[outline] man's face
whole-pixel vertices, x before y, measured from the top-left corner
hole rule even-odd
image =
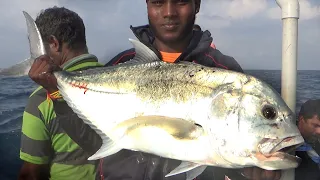
[[[301,118],[299,121],[299,128],[301,132],[301,133],[306,140],[316,139],[320,137],[320,121],[319,117],[315,115],[315,116],[311,117],[313,118],[307,119]]]
[[[147,4],[149,24],[156,38],[163,42],[169,43],[171,42],[173,43],[179,41],[187,36],[192,32],[195,19],[196,12],[199,10],[200,2],[199,0],[147,0]]]

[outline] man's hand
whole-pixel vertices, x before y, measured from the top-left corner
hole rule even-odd
[[[18,176],[18,180],[49,180],[50,178],[50,169],[49,165],[45,164],[41,165],[29,163],[28,162],[24,162],[22,166]]]
[[[281,171],[270,171],[266,170],[256,167],[252,167],[250,168],[246,168],[242,169],[242,175],[251,180],[280,180],[281,176]]]
[[[55,65],[53,61],[50,57],[46,55],[42,55],[36,59],[35,60],[28,74],[31,79],[38,84],[42,86],[50,93],[57,91],[57,81],[54,75],[53,74],[54,71],[61,70],[61,69],[59,66]]]

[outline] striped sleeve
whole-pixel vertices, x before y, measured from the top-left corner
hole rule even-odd
[[[43,98],[35,95],[30,98],[23,114],[22,130],[21,137],[20,158],[25,161],[35,164],[47,164],[49,160],[51,153],[51,145],[50,136],[48,131],[44,123],[43,116],[38,108],[39,104],[43,101]]]

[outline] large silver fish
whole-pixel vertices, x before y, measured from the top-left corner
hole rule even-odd
[[[160,61],[156,55],[150,49],[140,42],[135,40],[130,40],[134,46],[136,53],[135,57],[131,61],[114,66],[98,68],[74,72],[59,71],[54,73],[57,79],[59,90],[65,100],[75,113],[94,129],[103,138],[103,146],[88,159],[92,160],[102,158],[116,153],[122,149],[145,152],[182,161],[181,165],[165,176],[170,176],[181,173],[186,172],[188,179],[192,179],[202,173],[207,166],[216,166],[230,168],[237,168],[255,166],[270,170],[297,168],[300,159],[291,155],[284,149],[293,149],[303,143],[304,141],[295,123],[293,113],[274,89],[259,79],[244,74],[216,68],[211,68],[189,62],[167,63]]]
[[[265,83],[251,76],[235,72],[215,68],[211,68],[188,62],[182,62],[174,64],[160,61],[150,49],[138,41],[131,39],[136,51],[136,57],[129,62],[114,66],[75,72],[60,71],[55,73],[60,91],[68,105],[88,124],[98,132],[104,141],[100,150],[89,159],[98,159],[115,153],[122,149],[127,149],[155,154],[163,157],[182,160],[182,165],[168,175],[172,175],[194,169],[203,171],[206,166],[217,166],[229,168],[237,168],[249,166],[256,166],[270,170],[293,168],[298,167],[298,159],[280,150],[287,147],[294,147],[304,142],[294,122],[294,115],[276,91]]]

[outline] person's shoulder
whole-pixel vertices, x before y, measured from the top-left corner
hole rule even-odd
[[[53,109],[52,104],[50,107],[50,103],[48,99],[47,98],[47,91],[43,88],[40,86],[30,95],[24,110],[24,117],[22,117],[26,120],[30,118],[32,115],[32,118],[37,118],[43,120],[43,119],[47,113],[51,112],[50,108],[51,109]]]
[[[28,105],[32,104],[36,106],[38,106],[46,100],[47,100],[47,93],[45,89],[41,86],[40,86],[32,92],[29,97],[28,102],[29,102]]]
[[[295,178],[298,179],[304,179],[302,178],[309,179],[319,179],[320,177],[319,171],[319,167],[309,156],[306,151],[296,151],[296,156],[299,156],[302,160],[298,167],[295,170]]]
[[[125,50],[119,53],[115,56],[109,61],[103,66],[106,66],[114,65],[116,64],[125,62],[131,59],[135,56],[135,50],[134,48],[130,48],[130,49]]]
[[[241,72],[242,74],[243,70],[240,65],[235,59],[234,57],[224,54],[219,50],[215,48],[210,47],[207,52],[207,56],[211,57],[215,63],[217,65],[229,70],[240,72]]]

